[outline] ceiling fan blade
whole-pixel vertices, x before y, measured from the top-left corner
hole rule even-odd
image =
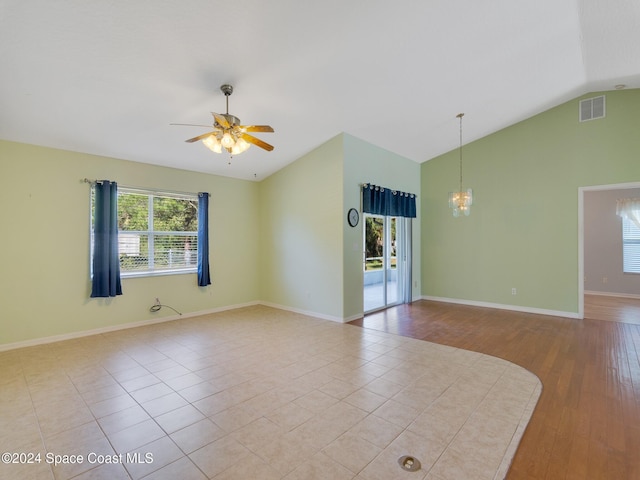
[[[189,139],[184,142],[191,143],[193,143],[197,141],[202,140],[207,137],[216,133],[215,131],[212,131]]]
[[[228,121],[224,115],[213,112],[211,112],[217,123],[223,127],[224,128],[230,128],[231,126]]]
[[[265,125],[252,125],[248,126],[241,126],[242,129],[247,132],[274,132],[273,128],[271,126]]]
[[[168,125],[173,126],[190,126],[201,127],[210,128],[213,126],[209,125],[191,124],[175,123],[171,123]]]
[[[251,135],[249,135],[245,133],[243,133],[240,138],[241,138],[247,142],[255,145],[268,151],[272,151],[274,148],[273,146]]]

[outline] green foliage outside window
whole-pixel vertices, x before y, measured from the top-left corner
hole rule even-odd
[[[169,271],[174,270],[195,269],[197,260],[197,242],[198,202],[195,194],[192,198],[164,196],[151,193],[130,192],[122,188],[118,196],[118,215],[120,262],[122,272]]]
[[[384,221],[383,217],[365,216],[365,246],[366,260],[365,267],[366,271],[375,270],[383,269],[384,241]],[[390,253],[390,268],[395,268],[396,262],[395,242],[392,240],[392,250]],[[391,239],[396,239],[396,223],[394,218],[390,218]]]

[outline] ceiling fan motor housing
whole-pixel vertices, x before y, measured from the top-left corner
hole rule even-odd
[[[239,118],[230,114],[219,114],[224,117],[225,117],[230,126],[233,127],[241,124],[241,122]],[[214,123],[214,127],[223,129],[225,128],[216,121]]]

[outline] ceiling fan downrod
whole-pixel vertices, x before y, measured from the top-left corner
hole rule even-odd
[[[228,106],[229,102],[229,97],[233,92],[233,88],[231,85],[227,84],[223,84],[220,88],[221,90],[224,94],[226,98],[226,112],[227,116],[229,114],[229,110]]]

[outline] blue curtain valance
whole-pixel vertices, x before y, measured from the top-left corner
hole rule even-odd
[[[363,184],[362,189],[363,211],[367,213],[387,216],[416,218],[416,195],[411,193],[403,192],[371,184]]]

